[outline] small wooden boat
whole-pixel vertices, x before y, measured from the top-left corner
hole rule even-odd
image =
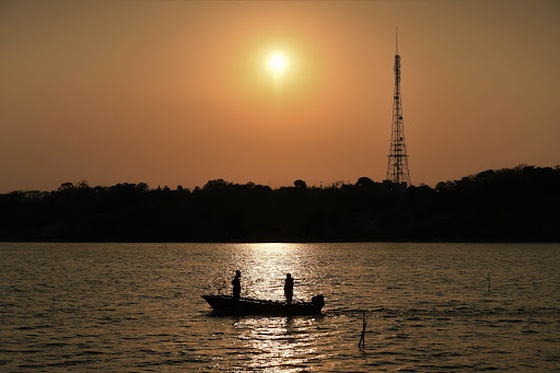
[[[321,314],[322,307],[324,306],[324,295],[317,295],[312,298],[311,302],[296,302],[289,304],[285,302],[265,300],[261,300],[249,298],[241,298],[237,300],[232,296],[224,295],[202,295],[212,308],[215,314],[224,315],[252,315],[275,316],[291,316],[314,315]]]

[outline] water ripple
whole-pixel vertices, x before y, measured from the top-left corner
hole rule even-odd
[[[3,371],[19,372],[98,371],[306,372],[435,371],[559,371],[560,315],[560,245],[449,244],[167,244],[0,244],[0,365]],[[308,300],[317,292],[326,295],[325,315],[321,317],[219,317],[212,315],[199,294],[212,291],[221,280],[228,282],[235,268],[243,271],[243,294],[254,297],[277,300],[283,299],[282,281],[288,271],[296,278],[296,298]],[[358,349],[364,314],[368,323],[365,335],[365,350]]]

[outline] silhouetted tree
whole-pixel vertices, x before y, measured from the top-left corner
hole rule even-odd
[[[375,186],[375,182],[369,178],[367,177],[360,177],[356,183],[355,186],[361,188],[369,188]]]
[[[85,181],[63,183],[55,192],[17,191],[0,195],[0,240],[150,241],[279,241],[426,240],[469,240],[560,241],[560,192],[560,167],[540,167],[521,165],[511,169],[489,170],[457,180],[438,183],[433,189],[425,185],[404,187],[390,183],[377,183],[363,176],[353,185],[339,182],[325,188],[309,187],[299,178],[292,187],[271,188],[253,183],[236,184],[219,179],[208,181],[203,188],[195,187],[192,192],[179,186],[174,191],[167,187],[150,190],[147,184],[123,183],[108,187],[102,186],[90,187]]]

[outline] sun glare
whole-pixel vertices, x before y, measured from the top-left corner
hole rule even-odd
[[[288,60],[286,56],[282,53],[278,52],[271,54],[268,60],[268,67],[275,73],[280,73],[286,70],[288,64]]]

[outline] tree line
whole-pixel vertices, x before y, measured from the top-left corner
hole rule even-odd
[[[457,180],[438,183],[434,189],[426,185],[409,186],[385,182],[377,182],[362,176],[354,184],[336,183],[326,187],[310,187],[302,180],[296,180],[293,186],[276,188],[251,183],[237,184],[220,179],[208,181],[204,186],[191,189],[181,187],[152,189],[145,183],[123,183],[108,187],[100,186],[92,187],[86,182],[64,183],[55,191],[16,191],[0,195],[0,240],[9,241],[212,242],[401,241],[560,241],[560,167],[540,167],[521,165],[515,168],[486,171]]]

